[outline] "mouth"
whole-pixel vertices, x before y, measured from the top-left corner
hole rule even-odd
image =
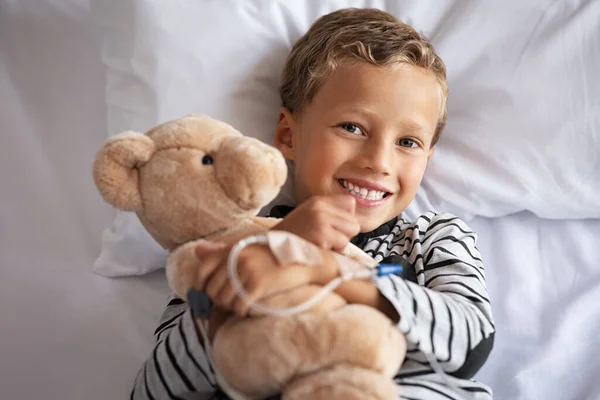
[[[337,181],[344,190],[355,197],[362,204],[372,206],[378,205],[387,200],[393,193],[384,190],[384,188],[363,182],[359,182],[342,179],[337,179]]]

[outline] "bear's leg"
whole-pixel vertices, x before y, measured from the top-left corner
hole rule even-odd
[[[392,379],[374,371],[345,364],[341,364],[331,368],[325,369],[296,378],[284,388],[282,400],[302,400],[306,399],[317,400],[394,400],[398,398],[397,387]]]
[[[252,397],[265,397],[278,393],[293,379],[300,376],[337,365],[352,365],[374,371],[390,378],[396,374],[404,359],[406,344],[404,337],[385,315],[370,307],[359,305],[349,305],[330,312],[312,312],[291,317],[232,318],[219,328],[213,344],[213,355],[216,366],[226,379],[238,390]]]

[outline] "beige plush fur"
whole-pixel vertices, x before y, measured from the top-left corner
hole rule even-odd
[[[199,263],[193,248],[202,240],[217,240],[232,244],[245,237],[266,231],[279,221],[273,219],[256,217],[257,212],[277,195],[287,175],[285,160],[277,150],[255,139],[246,137],[227,124],[202,115],[189,115],[155,127],[145,134],[128,132],[110,138],[98,153],[93,170],[95,182],[104,199],[117,208],[135,212],[144,226],[159,244],[172,252],[167,263],[167,276],[172,289],[183,299],[195,283]],[[233,387],[252,398],[263,398],[283,391],[283,399],[396,399],[396,390],[392,379],[403,361],[406,348],[404,337],[382,313],[370,307],[347,304],[340,296],[331,293],[309,311],[292,317],[259,316],[229,319],[218,330],[212,343],[215,365]],[[287,307],[299,304],[314,294],[320,288],[311,284],[261,301],[270,307]]]

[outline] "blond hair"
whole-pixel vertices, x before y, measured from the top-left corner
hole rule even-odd
[[[432,72],[436,76],[441,89],[442,107],[432,142],[432,146],[437,142],[445,126],[447,115],[446,101],[448,94],[446,68],[440,57],[436,54],[432,44],[412,27],[386,12],[375,9],[346,8],[323,16],[316,20],[306,34],[295,43],[288,57],[283,73],[280,90],[281,104],[292,112],[299,112],[304,104],[311,101],[327,77],[341,64],[356,61],[366,62],[379,66],[387,66],[402,63],[420,67]]]

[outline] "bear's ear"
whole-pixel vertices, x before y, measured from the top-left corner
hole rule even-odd
[[[138,168],[150,160],[155,151],[155,143],[147,135],[131,131],[127,131],[109,138],[97,154],[93,168],[93,174],[95,183],[104,200],[118,209],[126,211],[139,211],[142,207],[142,201],[139,186],[139,173]]]

